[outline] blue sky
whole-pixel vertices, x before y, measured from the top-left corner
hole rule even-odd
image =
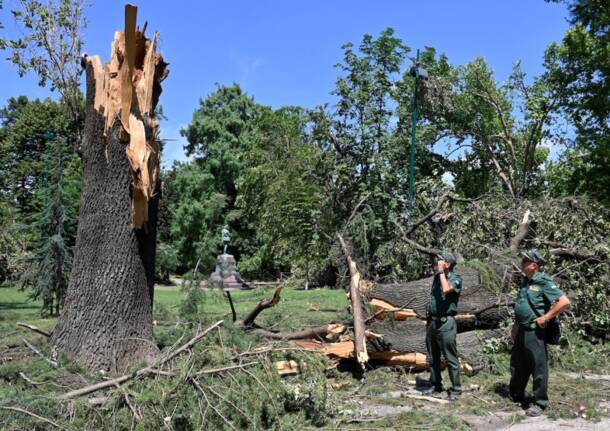
[[[478,56],[484,57],[493,69],[497,80],[506,80],[515,61],[522,60],[522,67],[530,76],[542,72],[542,56],[547,45],[560,39],[568,26],[565,6],[540,0],[468,0],[388,1],[341,0],[275,1],[270,0],[180,1],[147,0],[137,2],[139,25],[148,20],[148,31],[160,31],[160,49],[170,65],[170,75],[165,82],[161,102],[168,120],[162,124],[162,137],[180,139],[167,143],[164,157],[166,167],[174,160],[183,160],[184,156],[179,130],[189,122],[200,98],[213,91],[216,83],[227,84],[238,83],[259,102],[276,108],[285,105],[312,107],[332,100],[331,93],[338,71],[333,67],[342,57],[340,46],[348,41],[358,44],[365,33],[377,35],[388,26],[394,28],[397,36],[412,48],[434,47],[447,55],[453,64],[462,64]],[[124,1],[96,0],[87,11],[89,25],[86,31],[85,51],[90,55],[99,54],[104,61],[108,60],[111,42],[115,29],[122,29]],[[18,78],[14,67],[5,60],[0,62],[0,105],[9,97],[24,94],[30,97],[44,97],[49,95],[47,90],[39,88],[34,77]],[[9,11],[16,0],[5,0],[0,20],[7,27],[1,32],[10,36],[14,30]]]

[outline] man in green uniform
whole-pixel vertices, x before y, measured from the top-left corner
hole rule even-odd
[[[571,302],[567,297],[555,284],[552,279],[540,269],[547,262],[537,250],[533,249],[522,254],[521,269],[525,276],[514,307],[515,315],[515,322],[511,334],[514,342],[511,354],[511,369],[510,392],[511,398],[516,402],[525,403],[524,392],[531,374],[533,378],[533,388],[534,404],[525,412],[529,416],[539,416],[548,405],[548,396],[547,392],[548,380],[547,345],[545,338],[545,328],[548,322],[566,309]]]
[[[456,262],[455,256],[448,252],[442,252],[438,257],[437,269],[432,286],[427,312],[426,342],[427,346],[430,370],[430,386],[425,392],[430,393],[443,391],[441,372],[441,354],[445,357],[452,386],[449,392],[449,399],[454,400],[458,399],[461,393],[460,374],[459,363],[456,343],[457,325],[454,317],[457,313],[457,306],[462,285],[461,277],[453,272]]]

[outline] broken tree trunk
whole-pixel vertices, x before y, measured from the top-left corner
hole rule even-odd
[[[73,266],[63,312],[50,339],[57,348],[88,369],[123,370],[132,364],[151,360],[157,351],[152,332],[152,305],[157,214],[159,191],[159,132],[154,113],[161,90],[161,82],[168,75],[167,65],[156,51],[157,34],[150,40],[136,28],[136,7],[127,5],[125,9],[125,32],[116,32],[110,62],[103,65],[98,56],[82,58],[87,77],[86,119],[82,149],[84,180]]]
[[[368,337],[367,347],[372,352],[376,352],[393,351],[403,353],[426,353],[426,323],[418,319],[408,319],[405,321],[375,321],[370,324],[368,328],[370,332],[376,335]],[[487,331],[471,331],[458,334],[456,339],[459,356],[466,359],[473,358],[482,352],[482,346],[485,339],[495,335],[495,331],[491,330]]]
[[[362,307],[360,295],[360,288],[361,276],[353,259],[350,254],[346,243],[342,236],[339,235],[339,239],[347,260],[350,273],[350,298],[352,307],[354,334],[354,343],[356,358],[362,369],[369,360],[366,346],[365,325],[362,311]]]
[[[458,304],[458,311],[457,324],[460,332],[477,328],[494,328],[509,315],[507,306],[512,304],[512,299],[509,295],[496,293],[482,284],[480,280],[479,271],[475,269],[463,268],[455,271],[462,276],[462,290]],[[404,283],[382,284],[372,284],[370,290],[365,293],[371,300],[373,307],[381,301],[396,307],[402,307],[408,300],[409,306],[402,311],[402,316],[413,314],[421,319],[425,319],[427,306],[433,281],[433,277],[426,278]],[[465,316],[473,316],[474,318],[465,318]],[[405,320],[399,317],[395,320]]]

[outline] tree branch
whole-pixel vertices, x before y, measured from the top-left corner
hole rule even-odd
[[[124,375],[114,379],[102,382],[79,389],[67,393],[59,397],[61,400],[66,400],[91,393],[99,390],[118,385],[128,380],[151,373],[155,373],[155,369],[170,361],[183,352],[191,348],[205,337],[209,332],[223,324],[222,320],[216,322],[206,329],[198,334],[186,343],[166,356],[160,358],[152,364],[133,373]]]
[[[531,223],[532,221],[530,217],[530,210],[528,209],[524,214],[522,221],[519,225],[517,231],[515,235],[512,239],[509,248],[511,252],[516,253],[524,239],[526,238],[529,232]]]
[[[350,296],[352,307],[354,334],[354,345],[357,360],[363,370],[369,359],[366,345],[365,326],[362,314],[362,308],[359,287],[361,276],[350,254],[346,243],[342,236],[338,235],[339,240],[347,259],[349,270],[351,275],[350,280]]]
[[[244,319],[239,322],[239,326],[247,328],[254,326],[254,322],[258,315],[264,310],[272,307],[278,303],[280,299],[281,290],[283,289],[283,286],[279,286],[275,291],[272,299],[261,300],[255,307],[255,308],[248,313]]]

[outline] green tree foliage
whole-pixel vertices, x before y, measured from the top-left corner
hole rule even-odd
[[[591,195],[608,205],[610,201],[608,190],[610,186],[610,175],[607,168],[610,161],[610,9],[606,1],[600,0],[564,0],[570,12],[572,26],[565,34],[561,43],[554,43],[549,46],[545,54],[545,65],[547,70],[544,77],[561,101],[558,110],[566,116],[575,129],[576,135],[572,145],[554,170],[553,187],[556,193],[567,194],[578,193]]]
[[[24,96],[9,99],[6,106],[0,110],[1,127],[0,132],[0,189],[3,195],[10,199],[19,213],[24,217],[40,210],[35,195],[42,182],[44,166],[43,155],[53,135],[66,135],[68,128],[68,120],[61,106],[48,99],[41,101],[37,99],[32,101]]]
[[[54,140],[48,147],[45,157],[45,165],[53,167],[44,173],[44,184],[40,191],[42,195],[42,208],[36,219],[33,227],[39,231],[39,238],[33,242],[34,248],[26,270],[21,279],[22,287],[33,287],[32,299],[41,299],[43,303],[41,311],[42,315],[58,315],[63,304],[67,289],[72,259],[70,247],[67,243],[67,234],[65,226],[69,216],[66,210],[66,204],[67,198],[64,192],[64,185],[63,166],[66,161],[64,154],[64,146],[60,140]]]
[[[543,79],[528,80],[518,66],[506,84],[497,84],[488,65],[480,58],[460,67],[450,65],[447,57],[428,47],[419,58],[431,77],[417,88],[409,70],[412,64],[408,56],[410,50],[389,28],[376,37],[365,35],[359,45],[344,44],[342,62],[337,65],[339,75],[334,89],[335,103],[307,111],[297,108],[272,109],[258,105],[237,86],[222,87],[201,102],[190,125],[183,131],[189,142],[186,149],[194,162],[175,166],[171,189],[178,199],[171,207],[171,238],[190,268],[201,257],[203,267],[210,267],[219,250],[218,235],[221,226],[228,221],[233,231],[241,269],[250,276],[265,277],[288,271],[301,274],[308,280],[343,267],[344,262],[336,243],[336,233],[347,230],[363,271],[381,277],[394,277],[388,247],[397,235],[393,221],[405,212],[413,94],[417,90],[421,113],[417,128],[417,147],[416,179],[435,183],[437,192],[444,189],[441,179],[445,173],[453,173],[456,191],[471,197],[488,191],[505,190],[514,198],[541,194],[545,190],[543,166],[549,152],[543,145],[551,137],[552,111],[555,101]],[[458,160],[437,152],[437,148],[449,145],[451,151],[463,151]]]
[[[235,251],[240,252],[249,248],[242,242],[247,235],[241,235],[246,223],[240,216],[234,205],[238,192],[236,184],[243,167],[243,153],[250,146],[255,127],[257,113],[261,107],[253,99],[244,93],[237,84],[229,87],[221,86],[204,100],[200,100],[200,107],[194,112],[192,121],[181,133],[189,140],[186,148],[187,154],[194,157],[192,162],[175,165],[169,187],[178,199],[170,210],[170,231],[176,248],[183,260],[183,270],[193,267],[198,259],[202,259],[202,268],[211,268],[220,249],[220,230],[224,224],[228,224],[232,232],[232,243],[236,245]]]
[[[0,110],[1,119],[0,138],[0,203],[3,208],[1,243],[0,248],[0,259],[7,268],[5,275],[9,280],[16,280],[24,276],[31,279],[32,273],[40,278],[41,283],[62,283],[62,277],[67,277],[70,250],[74,245],[76,233],[76,215],[78,211],[81,180],[81,163],[65,137],[70,134],[69,121],[63,105],[47,100],[29,100],[24,96],[9,99],[6,106]],[[54,255],[57,265],[65,269],[57,273],[50,261]],[[57,306],[52,310],[45,305],[45,312],[57,312]],[[34,291],[39,292],[48,290],[48,286]],[[27,285],[36,285],[28,280]],[[61,180],[57,180],[57,175],[61,175]]]
[[[305,128],[308,117],[303,109],[287,107],[277,110],[263,109],[257,121],[257,133],[250,150],[244,153],[244,170],[238,183],[239,193],[237,206],[254,235],[252,244],[240,264],[240,268],[247,273],[261,277],[276,275],[278,271],[292,271],[308,281],[313,277],[317,277],[316,271],[320,269],[319,262],[325,259],[328,251],[327,239],[322,236],[332,219],[328,205],[329,201],[324,192],[324,184],[328,170],[325,164],[325,155],[319,147],[306,142]]]
[[[452,151],[462,151],[461,156],[451,164],[457,190],[469,196],[476,195],[499,186],[515,198],[539,194],[543,189],[542,167],[548,155],[548,150],[544,145],[546,140],[552,140],[553,110],[557,103],[546,82],[538,77],[528,84],[525,75],[517,64],[506,83],[500,85],[495,81],[492,71],[481,57],[463,66],[454,68],[445,64],[441,69],[450,69],[440,74],[433,74],[424,94],[424,116],[443,132],[445,137],[451,140]]]
[[[79,0],[48,0],[44,2],[37,0],[19,0],[17,8],[11,11],[20,32],[17,37],[0,39],[0,48],[9,50],[10,54],[9,60],[17,67],[20,76],[32,72],[38,76],[40,86],[50,85],[51,90],[59,92],[70,121],[71,133],[69,137],[71,143],[76,145],[80,132],[83,118],[82,95],[79,88],[82,69],[80,65],[80,59],[83,42],[82,34],[86,24],[84,16],[85,1]]]

